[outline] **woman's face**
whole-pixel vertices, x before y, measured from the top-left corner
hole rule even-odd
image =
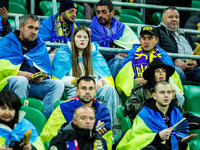
[[[7,106],[9,105],[4,104],[4,106],[0,106],[0,120],[2,120],[6,122],[12,121],[14,119],[15,115],[15,109],[12,107]]]
[[[166,72],[165,68],[161,67],[160,68],[156,68],[155,71],[155,79],[156,83],[160,81],[166,80]]]
[[[88,34],[83,30],[80,30],[80,32],[79,30],[75,36],[75,46],[76,46],[78,50],[83,50],[87,47],[89,40]]]

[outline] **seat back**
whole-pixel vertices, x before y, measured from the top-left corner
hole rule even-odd
[[[84,11],[85,11],[83,6],[81,4],[77,4],[78,8],[78,12],[79,12],[84,15]]]
[[[39,4],[39,6],[41,10],[43,13],[44,14],[49,13],[47,12],[52,11],[52,15],[53,13],[53,8],[52,1],[41,1]],[[60,2],[57,2],[57,8],[59,11],[60,3]],[[51,16],[50,14],[49,16]]]
[[[9,2],[13,2],[21,5],[24,7],[26,7],[27,3],[26,0],[9,0]]]
[[[24,7],[21,5],[14,2],[9,2],[9,13],[14,13],[23,14],[27,14],[28,12],[25,7]]]
[[[43,111],[45,106],[43,102],[41,100],[34,98],[20,98],[20,100],[22,104],[22,106],[31,107],[36,109],[40,111],[41,113]]]
[[[200,86],[192,85],[183,85],[183,89],[185,100],[186,101],[192,99],[194,96],[199,95],[200,95]]]
[[[58,106],[66,100],[59,100],[55,102],[54,105],[54,109]]]
[[[161,20],[161,12],[154,12],[152,15],[152,19],[156,25],[160,24]]]
[[[25,118],[31,122],[36,128],[38,132],[39,136],[40,134],[41,133],[43,128],[46,123],[46,118],[41,112],[36,109],[30,107],[22,106],[21,106],[20,110],[24,111],[25,112],[26,112]]]
[[[192,3],[191,8],[200,8],[200,1],[198,0],[192,0]],[[191,16],[195,15],[196,12],[191,12]]]
[[[142,20],[142,16],[141,12],[138,11],[133,9],[121,9],[121,14],[126,14],[134,16]]]

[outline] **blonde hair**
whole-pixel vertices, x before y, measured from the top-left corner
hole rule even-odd
[[[87,28],[83,26],[78,26],[74,31],[72,35],[71,41],[72,53],[72,73],[74,77],[81,78],[79,77],[84,76],[93,75],[92,60],[91,42],[91,39],[90,34]],[[79,53],[77,48],[75,44],[75,37],[78,32],[78,31],[82,30],[86,32],[88,36],[89,40],[88,39],[88,44],[84,51],[82,56],[83,58],[83,62],[85,71],[85,75],[82,75],[81,69],[78,63],[78,59]]]

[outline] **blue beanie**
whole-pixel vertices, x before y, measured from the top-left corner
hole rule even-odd
[[[78,11],[77,4],[71,0],[62,0],[60,4],[59,13],[61,13],[71,8],[76,8]]]

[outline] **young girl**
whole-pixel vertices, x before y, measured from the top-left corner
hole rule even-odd
[[[53,76],[62,80],[66,88],[66,93],[69,98],[76,95],[75,88],[76,90],[76,84],[74,84],[74,81],[82,76],[90,75],[94,76],[97,82],[96,86],[97,90],[96,94],[96,98],[101,101],[107,106],[110,111],[111,115],[111,124],[114,125],[114,118],[117,107],[118,107],[119,97],[114,87],[114,82],[109,69],[105,60],[98,50],[98,47],[96,43],[91,43],[91,40],[89,32],[87,28],[83,26],[78,26],[74,31],[71,40],[65,47],[61,47],[57,50],[52,66],[53,72]]]
[[[20,150],[24,145],[24,150],[43,150],[45,149],[39,137],[36,129],[29,121],[24,118],[26,112],[20,111],[21,103],[18,97],[14,92],[8,91],[3,91],[1,92],[0,93],[0,150]],[[24,138],[24,133],[28,130],[32,131],[30,139],[29,144],[25,145],[22,141],[23,136]]]

